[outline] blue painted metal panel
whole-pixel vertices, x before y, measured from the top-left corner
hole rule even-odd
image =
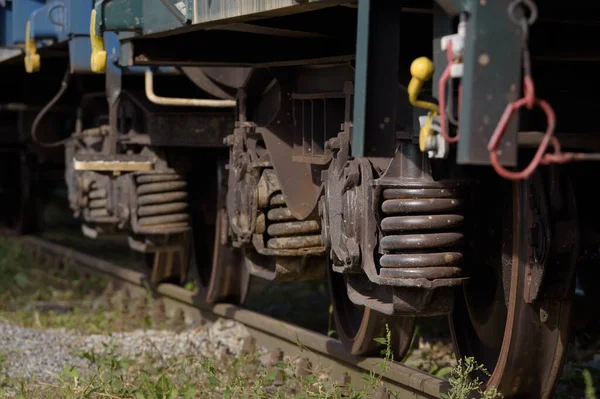
[[[106,32],[103,34],[105,49],[107,53],[107,68],[109,64],[110,65],[118,64],[120,51],[119,50],[120,48],[119,35],[113,32]]]
[[[0,5],[0,46],[5,46],[11,41],[12,23],[12,3],[5,4],[7,3]]]
[[[25,30],[27,22],[34,11],[44,6],[45,0],[7,0],[4,7],[0,7],[0,36],[0,46],[11,47],[25,42]]]
[[[62,42],[76,36],[88,36],[92,1],[78,0],[6,0],[4,6],[0,5],[0,46],[9,47],[24,43],[25,39],[26,22],[31,21],[31,34],[34,39],[52,38]]]
[[[66,5],[61,1],[56,0],[48,2],[45,6],[32,12],[29,19],[31,26],[31,37],[34,39],[47,39],[45,38],[59,39],[59,33],[65,32],[66,28],[65,14],[64,10]]]
[[[65,0],[67,16],[68,30],[69,34],[73,36],[89,36],[90,22],[90,18],[92,7],[92,0]]]
[[[104,32],[103,36],[106,52],[107,50],[107,67],[114,68],[119,67],[123,73],[140,75],[145,73],[149,67],[143,67],[139,66],[131,67],[123,67],[123,60],[120,58],[127,55],[127,43],[121,43],[121,40],[127,39],[135,36],[136,34],[132,32],[125,32],[117,34],[113,32]],[[172,74],[177,72],[176,68],[166,67],[155,68],[155,74]],[[88,69],[89,67],[89,56],[88,58]]]
[[[90,63],[91,47],[89,41],[89,32],[90,16],[92,8],[92,0],[0,0],[0,46],[5,48],[0,56],[0,61],[13,57],[20,53],[8,52],[6,49],[21,47],[25,40],[26,25],[29,20],[31,37],[35,40],[38,49],[58,42],[69,42],[69,55],[72,73],[90,73]]]
[[[54,0],[47,2],[45,6],[34,12],[31,17],[32,29],[32,35],[36,39],[42,38],[46,36],[55,38],[60,42],[64,42],[75,36],[89,36],[89,29],[90,17],[92,6],[91,2],[79,0]]]
[[[89,37],[81,36],[75,36],[69,40],[69,61],[71,73],[77,74],[78,73],[91,73],[90,59],[91,57],[91,44]]]

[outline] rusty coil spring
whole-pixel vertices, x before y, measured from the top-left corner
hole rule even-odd
[[[289,208],[286,207],[284,196],[280,193],[272,196],[269,202],[270,208],[267,213],[267,219],[269,223],[267,230],[268,235],[272,237],[267,241],[267,247],[273,249],[297,249],[318,247],[322,246],[321,229],[320,222],[315,220],[308,220],[298,221],[292,214]]]
[[[108,209],[108,205],[107,190],[103,188],[99,188],[97,182],[92,182],[90,186],[90,190],[88,194],[88,201],[87,206],[90,210],[90,217],[100,217],[109,215]]]
[[[190,223],[187,183],[181,175],[174,173],[154,173],[152,174],[141,174],[136,177],[137,188],[136,189],[138,210],[137,208],[138,223],[142,233],[149,234],[172,234],[184,232],[191,228]]]
[[[384,253],[379,261],[382,268],[397,268],[394,274],[399,277],[408,279],[419,278],[433,279],[452,278],[460,276],[463,253],[459,248],[463,240],[462,226],[464,217],[461,213],[463,202],[457,189],[447,188],[417,188],[388,188],[383,191],[382,211],[385,216],[380,223],[385,236],[380,239],[380,247]]]

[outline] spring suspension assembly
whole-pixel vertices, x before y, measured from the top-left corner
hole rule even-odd
[[[91,218],[96,218],[109,216],[107,190],[99,185],[98,181],[92,181],[89,186],[89,191],[85,197],[86,206],[88,214]]]
[[[233,245],[244,249],[246,264],[251,273],[265,279],[284,281],[319,278],[324,275],[326,264],[324,255],[325,251],[322,239],[320,221],[316,213],[303,220],[298,220],[288,207],[275,171],[270,161],[270,155],[261,144],[261,136],[255,133],[252,124],[245,123],[226,139],[231,148],[230,155],[227,209],[231,236]]]
[[[189,243],[187,232],[191,230],[187,182],[184,176],[176,171],[168,164],[165,148],[131,145],[121,140],[120,133],[107,124],[83,129],[83,106],[78,112],[76,130],[66,145],[65,154],[65,177],[69,190],[69,202],[75,217],[83,219],[82,233],[91,238],[113,234],[127,237],[131,248],[145,254],[147,263],[152,269],[152,282],[183,280],[187,271]],[[177,171],[189,170],[189,164],[184,161],[177,164]],[[121,112],[117,109],[110,108],[109,112]]]
[[[384,254],[380,257],[381,275],[400,278],[413,279],[417,278],[434,279],[460,277],[463,254],[460,248],[464,237],[461,229],[464,218],[462,211],[463,202],[459,188],[431,188],[425,184],[401,188],[387,188],[383,190],[381,230],[383,234],[380,240],[380,247]]]
[[[131,225],[134,235],[130,239],[130,245],[134,248],[146,253],[151,254],[152,282],[157,283],[161,281],[184,281],[187,269],[188,249],[186,233],[191,230],[187,185],[185,177],[168,168],[151,173],[141,172],[132,175],[131,180],[132,184],[131,209]]]
[[[314,217],[309,216],[306,220],[299,220],[295,218],[291,211],[286,205],[285,198],[281,191],[275,172],[272,168],[261,168],[259,181],[255,188],[256,193],[257,207],[255,226],[251,241],[252,249],[246,251],[246,262],[252,273],[266,279],[282,281],[289,281],[319,278],[323,276],[325,269],[324,247],[322,243],[321,228],[320,222]]]
[[[191,228],[190,221],[187,184],[185,178],[181,175],[171,171],[162,171],[157,173],[142,173],[134,175],[137,211],[132,219],[135,232],[139,234],[174,234],[186,232]]]
[[[108,203],[106,190],[98,187],[96,182],[93,182],[90,188],[91,190],[88,194],[89,201],[88,206],[90,208],[90,212],[91,216],[107,216],[108,212],[107,205]]]
[[[253,240],[255,247],[266,254],[265,250],[274,255],[288,254],[297,256],[303,252],[315,252],[311,249],[322,247],[322,242],[320,221],[312,219],[299,221],[295,218],[290,210],[286,205],[285,200],[278,183],[277,178],[273,169],[263,169],[258,185],[258,211],[256,233]],[[266,233],[266,237],[264,239],[259,236]],[[263,244],[266,238],[266,249]]]
[[[113,234],[117,232],[119,224],[122,221],[118,213],[115,209],[115,205],[120,202],[119,198],[113,197],[110,194],[111,181],[108,176],[93,172],[86,171],[76,179],[75,186],[78,193],[70,193],[71,199],[71,207],[74,211],[74,216],[83,218],[82,231],[88,237],[95,238],[100,234]]]
[[[382,175],[366,158],[349,158],[349,137],[341,133],[331,146],[339,148],[329,169],[324,176],[326,188],[320,207],[325,240],[329,248],[333,271],[345,274],[348,296],[353,303],[374,309],[382,313],[409,316],[430,316],[448,314],[453,308],[454,287],[463,283],[463,212],[465,208],[464,183],[459,181],[433,180],[429,160],[413,143],[402,143]]]
[[[421,153],[418,147],[409,143],[403,143],[399,147],[395,157],[391,162],[383,175],[374,183],[380,199],[379,218],[380,222],[379,247],[379,277],[395,286],[393,300],[395,312],[433,316],[451,312],[453,305],[453,287],[463,283],[463,229],[465,202],[465,188],[463,182],[448,180],[434,181],[427,156]]]

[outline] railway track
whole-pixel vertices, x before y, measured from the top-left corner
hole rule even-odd
[[[156,286],[155,292],[163,301],[167,314],[184,313],[186,320],[197,322],[203,320],[210,321],[220,317],[238,321],[246,326],[252,337],[251,345],[259,345],[274,353],[282,352],[286,356],[299,357],[330,371],[330,377],[341,382],[359,384],[362,376],[373,371],[379,378],[382,359],[378,358],[354,356],[347,352],[340,342],[327,336],[230,304],[209,305],[198,298],[194,293],[176,285],[166,283]],[[138,295],[145,295],[149,280],[146,275],[98,258],[34,236],[20,236],[19,243],[40,258],[58,263],[67,260],[73,265],[91,273],[105,276],[124,285],[133,299]],[[424,372],[410,368],[398,362],[391,362],[386,372],[381,376],[382,386],[389,390],[399,393],[399,398],[421,398],[425,399],[438,398],[449,389],[447,382]],[[384,389],[374,394],[376,399],[385,399],[389,397]]]

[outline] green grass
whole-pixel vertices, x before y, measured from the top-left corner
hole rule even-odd
[[[364,374],[362,379],[347,387],[339,387],[319,365],[315,365],[308,376],[303,377],[295,375],[296,365],[287,360],[272,367],[263,367],[256,353],[226,360],[193,357],[177,358],[158,358],[145,355],[134,358],[125,357],[119,354],[118,347],[101,354],[90,351],[75,354],[92,362],[92,369],[81,370],[68,366],[49,383],[36,380],[12,380],[4,373],[8,354],[0,353],[0,397],[29,398],[64,398],[68,399],[91,398],[169,399],[184,398],[295,398],[328,399],[344,397],[357,399],[368,398],[380,387],[382,378],[374,373]],[[61,265],[44,263],[34,257],[31,252],[20,247],[14,239],[0,237],[0,317],[14,324],[35,329],[62,328],[87,333],[101,334],[138,329],[155,329],[173,327],[171,322],[142,310],[126,298],[120,299],[118,295],[111,295],[114,301],[106,302],[104,294],[109,280],[95,276],[83,275],[71,266],[68,258],[62,260]],[[455,361],[449,342],[435,340],[447,329],[441,320],[427,319],[419,323],[409,358],[409,365],[449,380],[451,390],[445,395],[449,399],[470,399],[478,395],[485,399],[502,398],[495,390],[482,391],[481,382],[471,376],[476,371],[487,372],[471,358]],[[597,399],[596,387],[600,378],[600,369],[583,362],[571,361],[565,368],[556,398]],[[385,345],[378,371],[385,375],[393,358],[388,336],[376,339]],[[146,311],[155,304],[148,294]],[[397,393],[390,391],[391,397],[399,397]]]
[[[118,303],[109,309],[102,296],[109,280],[94,276],[81,274],[71,266],[68,257],[62,260],[61,267],[36,260],[30,251],[23,248],[13,239],[0,237],[0,317],[19,326],[38,329],[61,328],[75,329],[85,333],[104,333],[108,331],[119,331],[140,328],[156,328],[161,327],[148,318],[129,318],[127,308]]]
[[[489,377],[491,375],[484,366],[477,363],[473,357],[468,357],[463,359],[459,359],[457,363],[451,370],[449,379],[450,389],[447,394],[442,394],[442,399],[470,399],[474,398],[489,399],[502,399],[503,396],[493,385],[487,389],[483,389],[483,382],[477,377],[472,376],[475,373],[480,372]]]
[[[325,378],[314,375],[299,377],[294,374],[294,365],[290,362],[279,363],[273,368],[266,368],[257,360],[257,354],[251,354],[235,359],[219,362],[214,360],[190,357],[165,360],[148,357],[142,357],[135,359],[120,357],[116,355],[96,356],[88,353],[84,355],[93,358],[98,370],[91,375],[85,375],[81,371],[71,367],[65,367],[62,374],[56,378],[55,382],[41,384],[30,381],[20,384],[14,393],[17,398],[112,398],[156,399],[169,398],[306,398],[324,399],[340,397],[342,389],[335,383],[331,383]],[[347,392],[350,398],[368,398],[371,385],[367,382],[365,387],[358,389],[349,388]]]
[[[366,398],[381,385],[381,378],[372,373],[364,375],[363,381],[354,381],[355,386],[340,387],[316,366],[307,377],[295,376],[296,365],[289,360],[269,368],[262,365],[256,353],[222,361],[209,358],[152,358],[145,355],[135,358],[120,356],[118,348],[113,348],[102,354],[90,351],[75,354],[93,363],[92,369],[79,370],[71,366],[67,367],[49,383],[38,380],[9,379],[3,369],[7,355],[0,354],[0,397],[31,398],[132,398],[136,399],[165,398],[307,398],[324,399],[341,397],[343,391],[350,398]],[[63,328],[86,333],[106,333],[143,328],[165,328],[167,324],[164,319],[149,316],[137,318],[141,312],[125,298],[122,302],[114,294],[112,304],[106,302],[103,295],[108,283],[107,279],[81,274],[71,266],[68,258],[62,260],[59,266],[56,262],[46,263],[35,258],[31,252],[22,248],[15,239],[0,237],[0,317],[14,324],[35,329]],[[390,361],[391,351],[388,346],[381,363],[381,370],[386,371]],[[153,299],[147,298],[151,308]],[[386,337],[381,337],[381,342],[386,343]]]
[[[344,387],[329,379],[328,374],[317,367],[308,366],[308,373],[296,373],[297,364],[288,359],[267,367],[260,362],[260,352],[243,355],[237,358],[224,359],[189,357],[165,358],[158,356],[143,355],[133,358],[121,356],[118,347],[108,344],[104,352],[85,351],[77,354],[94,364],[93,372],[87,372],[68,365],[51,383],[32,380],[3,381],[0,394],[21,399],[32,398],[96,399],[105,398],[157,399],[218,398],[275,398],[279,399],[288,398],[325,399],[341,398],[366,399],[381,386],[383,377],[372,372],[364,375],[362,380]],[[379,372],[386,373],[393,358],[389,343],[390,331],[386,336],[377,340],[385,345]],[[398,393],[390,392],[393,398],[399,397]]]

